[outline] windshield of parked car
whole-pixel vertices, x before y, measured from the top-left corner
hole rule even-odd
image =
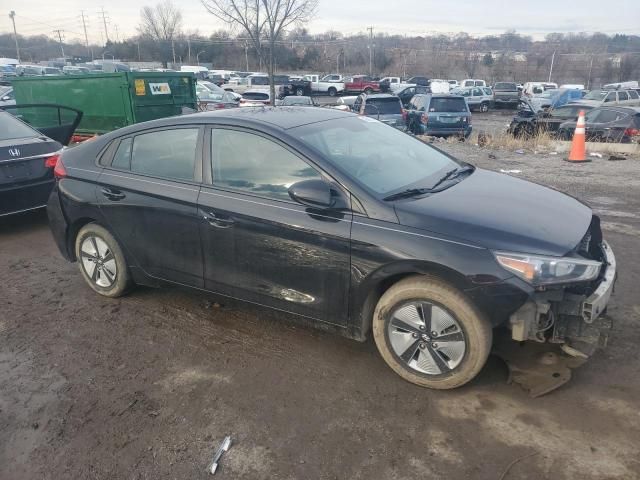
[[[583,99],[590,100],[597,100],[599,101],[603,99],[609,93],[608,91],[600,90],[592,90],[583,97]]]
[[[283,99],[282,105],[286,106],[297,105],[313,105],[313,101],[310,97],[306,97],[288,96]]]
[[[464,98],[460,97],[436,97],[431,99],[429,106],[429,112],[467,112],[468,110],[466,102]]]
[[[263,92],[265,93],[259,92],[245,92],[242,97],[245,99],[254,100],[269,100],[269,93]]]
[[[395,97],[389,97],[385,98],[377,98],[367,99],[365,106],[365,115],[373,115],[402,114],[402,107],[399,98]]]
[[[0,141],[17,139],[38,136],[42,136],[41,134],[8,113],[0,111]]]
[[[288,131],[321,155],[329,162],[353,180],[374,193],[383,197],[392,192],[413,187],[432,187],[444,173],[461,165],[441,152],[413,137],[374,119],[364,116],[351,116],[293,128]]]
[[[495,84],[494,89],[494,90],[499,91],[517,91],[517,86],[515,83],[505,82],[499,82]]]

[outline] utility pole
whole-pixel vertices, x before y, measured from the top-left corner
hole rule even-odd
[[[81,10],[81,15],[84,32],[85,40],[85,44],[86,46],[88,54],[89,52],[89,46],[87,30],[85,17],[84,12],[85,11]],[[92,61],[93,59],[93,55],[91,51]]]
[[[175,47],[174,43],[174,39],[172,37],[171,42],[172,51],[173,61],[173,66],[175,69],[176,60]]]
[[[53,30],[53,33],[57,33],[61,50],[62,58],[65,59],[64,47],[63,46],[62,34],[63,30],[57,29],[58,30]]]
[[[117,42],[121,41],[119,39],[119,33],[118,26],[116,23],[114,26],[115,31],[116,41]]]
[[[103,21],[104,29],[106,41],[105,44],[109,42],[109,38],[108,34],[106,16],[106,12],[105,12],[103,7],[101,7],[101,13],[100,11]]]
[[[135,43],[137,43],[137,49],[138,57],[138,61],[141,62],[140,44],[139,40]]]
[[[590,64],[587,82],[586,87],[588,89],[590,89],[591,78],[593,65],[593,55],[591,55]]]
[[[187,37],[188,51],[188,63],[190,66],[191,62],[191,46],[190,37]]]
[[[366,29],[369,31],[369,76],[373,75],[372,71],[373,49],[373,26],[371,26]]]
[[[554,64],[555,54],[556,56],[556,51],[554,50],[551,61],[550,70],[548,80],[548,82],[551,82],[552,74]]]
[[[11,10],[13,11],[10,11],[9,16],[11,18],[13,26],[14,33],[14,37],[16,50],[16,54],[18,62],[20,62],[20,52],[18,43],[16,27],[15,22],[15,11]]]
[[[248,44],[245,40],[244,44],[245,56],[246,69],[247,73],[249,71],[248,52]]]

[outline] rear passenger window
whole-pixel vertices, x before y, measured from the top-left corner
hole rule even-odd
[[[629,100],[629,97],[626,92],[618,92],[618,97],[619,101]]]
[[[132,138],[127,138],[121,141],[115,154],[111,166],[114,168],[130,170],[131,149],[132,143]]]
[[[627,93],[630,99],[639,99],[640,97],[636,91],[631,90],[627,92]]]
[[[199,128],[184,128],[186,129],[165,130],[134,136],[131,160],[131,171],[144,174],[181,180],[193,180]]]

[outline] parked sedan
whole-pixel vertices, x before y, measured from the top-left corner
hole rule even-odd
[[[636,143],[640,142],[640,107],[628,107],[609,106],[595,108],[587,113],[585,117],[586,124],[585,129],[586,140],[596,142],[623,143]],[[575,119],[561,124],[558,130],[558,137],[568,140],[572,138],[576,125]]]
[[[528,138],[543,133],[547,133],[552,136],[556,136],[561,124],[568,121],[576,121],[580,111],[590,111],[593,107],[583,105],[571,104],[564,105],[557,108],[552,108],[544,110],[536,110],[527,98],[523,98],[520,104],[520,108],[512,120],[508,130],[513,136]]]
[[[238,109],[168,118],[127,127],[65,151],[54,169],[58,181],[48,203],[50,226],[63,257],[76,262],[85,283],[99,295],[118,298],[136,285],[179,285],[218,295],[229,296],[296,315],[304,321],[361,341],[371,334],[385,362],[407,381],[441,390],[461,386],[479,374],[491,350],[493,326],[509,327],[513,340],[566,344],[568,354],[589,355],[614,285],[616,265],[612,251],[602,239],[598,218],[584,204],[559,192],[509,176],[472,167],[412,137],[372,119],[333,109],[288,108]]]
[[[9,113],[0,110],[0,217],[25,211],[43,208],[46,204],[54,182],[53,170],[63,146],[39,132]]]
[[[248,107],[270,105],[271,103],[271,97],[269,89],[252,89],[244,92],[238,104],[242,107]]]

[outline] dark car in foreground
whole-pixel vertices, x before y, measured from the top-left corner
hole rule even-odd
[[[406,121],[408,130],[417,135],[426,135],[447,137],[454,136],[466,138],[470,135],[472,130],[470,107],[462,95],[442,94],[418,94],[413,97],[406,110]]]
[[[54,183],[53,170],[62,149],[61,144],[45,136],[14,116],[0,109],[0,217],[45,207]]]
[[[586,123],[585,128],[586,140],[594,142],[621,143],[640,143],[640,107],[626,107],[608,106],[595,108],[586,113],[585,118]],[[558,128],[558,132],[557,136],[562,139],[570,140],[573,136],[576,126],[577,119],[571,119],[561,124]]]
[[[580,111],[588,112],[594,107],[574,104],[567,104],[556,108],[552,108],[536,111],[535,107],[531,105],[528,99],[522,99],[520,103],[520,107],[517,113],[513,118],[509,126],[508,132],[517,137],[529,138],[542,133],[546,133],[553,137],[557,136],[560,125],[568,121],[576,121]]]
[[[313,324],[361,341],[371,333],[383,358],[394,371],[414,384],[441,389],[458,387],[477,376],[490,353],[494,326],[508,327],[514,340],[563,344],[573,356],[588,355],[613,288],[616,266],[612,251],[603,240],[598,219],[583,203],[552,189],[471,166],[415,138],[368,117],[324,108],[291,107],[225,110],[163,119],[124,128],[64,152],[55,169],[57,184],[49,200],[48,215],[55,240],[64,258],[76,262],[87,285],[102,296],[119,297],[136,285],[180,285],[289,312]]]

